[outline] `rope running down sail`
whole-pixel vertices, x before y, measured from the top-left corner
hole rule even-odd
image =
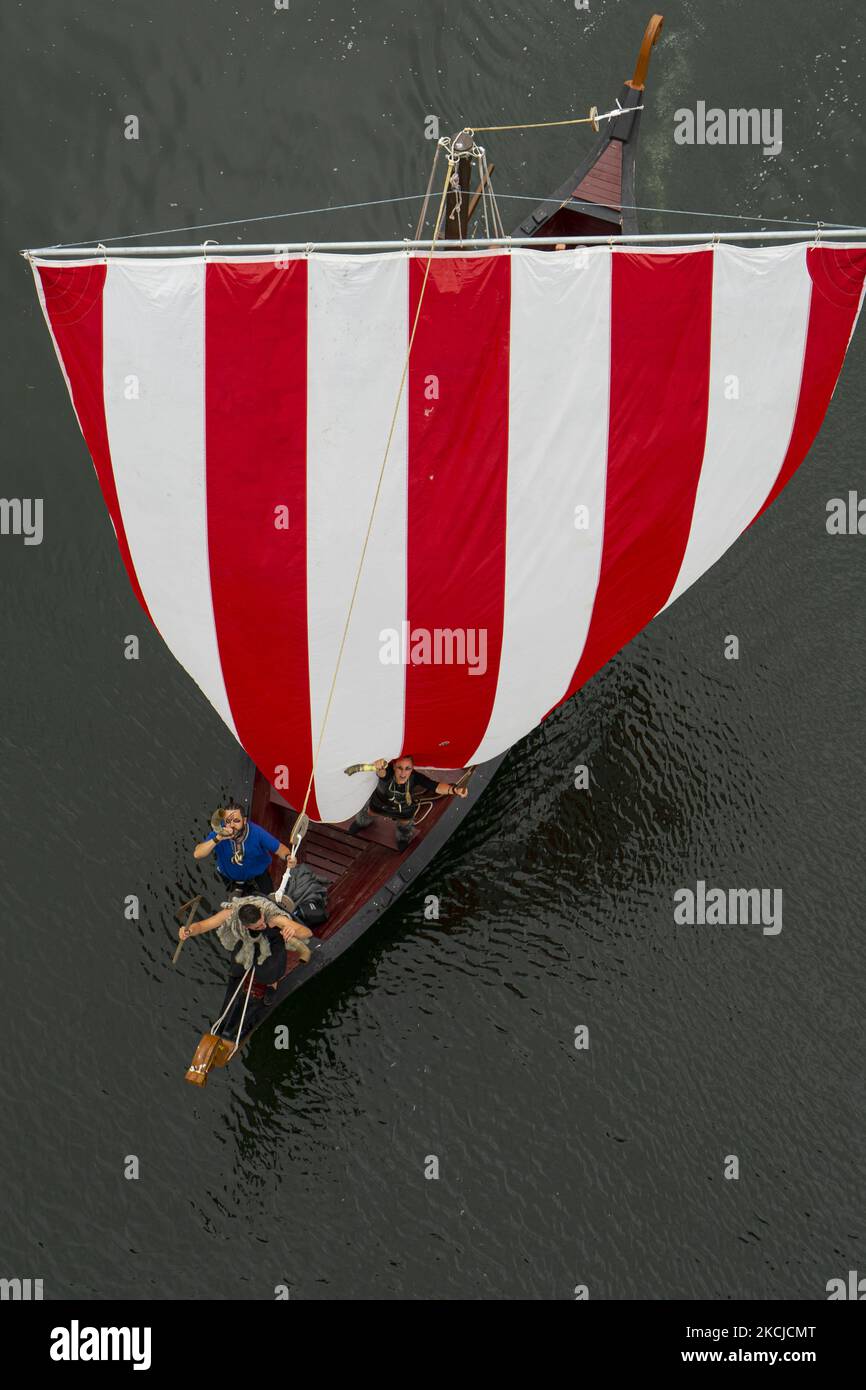
[[[351,597],[343,630],[322,723],[315,750],[309,779],[300,815],[306,814],[341,664],[375,516],[408,372],[411,353],[422,308],[436,244],[440,233],[449,183],[455,167],[455,160],[449,157],[435,227],[403,368],[388,435],[368,521]]]

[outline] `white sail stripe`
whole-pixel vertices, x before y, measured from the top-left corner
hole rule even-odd
[[[707,437],[690,532],[680,571],[665,608],[714,564],[753,521],[773,486],[786,455],[796,415],[805,350],[812,287],[803,246],[746,250],[721,244],[714,251],[711,357]]]
[[[504,625],[498,685],[486,733],[472,760],[479,763],[504,751],[533,727],[563,697],[582,654],[592,614],[600,569],[604,529],[610,372],[611,255],[606,247],[576,257],[512,251],[508,481]],[[576,524],[584,519],[576,508],[586,507],[587,528]]]
[[[312,747],[319,738],[408,347],[408,258],[311,255],[309,267],[308,335],[307,599]],[[321,819],[338,822],[357,812],[363,789],[373,790],[375,774],[344,775],[345,766],[400,754],[404,729],[405,666],[383,662],[381,632],[389,628],[401,634],[407,605],[407,385],[404,389],[316,772],[315,791]]]
[[[204,264],[112,261],[108,263],[103,302],[103,385],[107,432],[120,509],[136,573],[153,621],[171,651],[206,695],[233,734],[237,737],[221,668],[210,587],[206,503],[204,379]]]

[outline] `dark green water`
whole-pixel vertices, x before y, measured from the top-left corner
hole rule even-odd
[[[826,535],[825,502],[864,485],[865,351],[862,323],[820,439],[783,499],[706,578],[511,756],[491,792],[426,876],[365,941],[285,1010],[292,1047],[280,1053],[262,1032],[242,1062],[197,1095],[181,1077],[224,970],[216,947],[201,942],[170,969],[173,905],[208,883],[189,856],[235,758],[228,732],[140,619],[18,248],[419,193],[428,174],[427,114],[455,126],[550,119],[609,105],[631,68],[651,6],[646,0],[491,3],[259,3],[49,0],[4,8],[2,106],[3,495],[45,498],[44,544],[2,536],[3,991],[0,1275],[43,1278],[46,1298],[270,1297],[281,1282],[298,1298],[570,1298],[579,1283],[595,1298],[824,1298],[826,1280],[866,1266],[863,1067],[864,538]],[[866,10],[851,0],[674,0],[653,62],[638,173],[638,202],[650,206],[858,223],[866,222]],[[507,223],[564,180],[587,140],[569,129],[489,140]],[[674,928],[671,893],[696,880],[784,888],[784,930]],[[673,112],[697,103],[783,109],[784,147],[774,160],[752,147],[677,147]],[[410,234],[415,203],[228,228],[226,238],[379,238]],[[690,219],[651,214],[649,229],[689,230]],[[573,790],[573,767],[590,765],[591,793]],[[442,921],[424,921],[425,894],[441,896]],[[141,661],[122,659],[126,634],[141,636]],[[740,662],[722,659],[728,633],[740,636]],[[739,1155],[741,1179],[723,1180],[727,1154]],[[574,1028],[589,1025],[590,1051],[574,1050]],[[139,142],[122,138],[128,113],[140,118]],[[141,898],[140,921],[123,918],[128,894]],[[439,1156],[440,1181],[424,1180],[426,1156]],[[140,1160],[138,1181],[123,1178],[127,1154]]]

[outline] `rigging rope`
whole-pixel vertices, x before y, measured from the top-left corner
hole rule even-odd
[[[352,615],[354,608],[386,467],[407,377],[411,353],[422,308],[436,244],[439,236],[450,178],[456,163],[449,156],[435,227],[408,346],[382,461],[368,521],[349,606],[337,655],[337,659],[313,759],[310,776],[300,815],[306,814],[325,731],[327,725]]]
[[[475,126],[464,127],[464,133],[472,135],[478,132],[494,132],[535,129],[591,123],[597,132],[599,128],[599,122],[603,120],[613,120],[620,116],[643,110],[643,105],[639,105],[623,108],[617,99],[617,107],[606,113],[599,113],[596,107],[591,107],[589,116],[581,118],[570,118],[552,121],[489,126],[485,127]]]
[[[426,191],[424,195],[424,199],[415,233],[415,240],[420,239],[420,233],[426,219],[428,206],[441,146],[437,143],[436,148]]]
[[[480,182],[481,202],[484,220],[485,236],[490,240],[490,227],[488,213],[488,188],[489,178],[487,173],[486,156],[483,152],[480,163]]]
[[[542,128],[589,123],[593,123],[593,116],[554,121],[481,127],[477,126],[466,127],[464,133],[470,134],[483,133]],[[634,111],[639,108],[629,108]],[[598,116],[594,119],[603,119]]]
[[[406,201],[415,201],[424,197],[423,193],[415,195],[396,195],[392,197],[300,210],[235,219],[210,223],[160,229],[148,232],[140,232],[75,242],[53,244],[48,250],[68,249],[96,244],[108,244],[112,242],[129,241],[137,238],[158,236],[190,231],[251,224],[265,221],[347,210],[359,209],[381,205]]]
[[[492,171],[488,163],[486,151],[482,151],[484,188],[489,190],[494,226],[497,236],[505,237],[504,227],[497,203],[497,197],[492,184]]]
[[[398,195],[394,197],[264,215],[204,224],[198,224],[64,243],[53,244],[45,250],[73,249],[198,230],[244,225],[273,220],[378,206],[397,202],[423,200],[427,195],[420,193],[416,195]],[[797,219],[655,207],[651,206],[621,204],[623,210],[638,211],[663,214],[760,222],[814,228],[817,224],[816,219]],[[497,197],[541,204],[547,202],[559,204],[561,200],[544,196],[507,194],[500,192]],[[858,224],[824,221],[823,225],[829,228],[858,230]],[[156,247],[153,252],[158,253],[160,248]]]
[[[700,211],[687,209],[662,208],[645,205],[620,204],[622,210],[638,211],[663,214],[710,218],[719,218],[815,228],[818,224],[816,219],[804,219],[777,218],[765,216]],[[557,198],[510,194],[499,192],[498,198],[521,201],[528,201],[539,204],[550,203],[558,206],[589,207],[598,206],[591,202],[570,198],[563,201]],[[821,225],[829,228],[859,230],[858,224],[822,221]]]

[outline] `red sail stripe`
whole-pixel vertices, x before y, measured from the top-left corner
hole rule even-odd
[[[705,444],[709,387],[713,253],[709,251],[664,255],[613,253],[612,278],[609,432],[603,549],[599,580],[586,645],[564,699],[569,698],[618,651],[650,622],[670,597],[687,544]]]
[[[103,292],[107,269],[104,264],[68,267],[40,266],[38,270],[50,325],[69,384],[73,404],[115,532],[120,553],[135,595],[148,618],[152,621],[136,572],[129,546],[119,503],[108,441],[103,389]]]
[[[312,764],[307,621],[306,469],[307,331],[307,262],[299,259],[281,267],[271,264],[209,264],[207,268],[205,318],[206,467],[209,562],[217,638],[225,685],[239,739],[265,777],[295,806],[302,804]],[[279,506],[288,508],[288,529],[275,526]],[[281,785],[280,767],[288,768],[288,785]],[[314,792],[307,809],[317,817]]]
[[[507,476],[510,267],[507,257],[451,257],[434,261],[428,279],[410,363],[408,386],[408,535],[407,612],[410,633],[446,631],[486,634],[486,672],[472,675],[469,663],[407,665],[404,749],[426,765],[462,766],[480,743],[488,724],[496,690],[503,629]],[[428,260],[421,256],[410,263],[410,328],[414,322]]]
[[[866,249],[827,247],[809,247],[806,254],[808,270],[813,281],[800,392],[790,442],[777,479],[754,520],[761,516],[786,485],[807,454],[821,426],[838,379],[857,314],[866,275]]]

